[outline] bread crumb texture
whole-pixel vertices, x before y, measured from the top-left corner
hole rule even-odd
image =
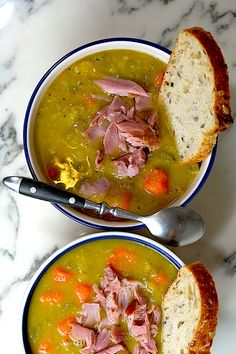
[[[217,323],[218,305],[218,300],[214,282],[210,274],[201,262],[195,262],[181,268],[175,280],[170,287],[164,297],[162,305],[162,324],[163,328],[162,337],[162,348],[163,354],[205,354],[210,353],[210,349],[215,332]]]
[[[217,133],[222,130],[225,130],[232,121],[229,101],[230,99],[227,67],[220,49],[209,32],[197,27],[184,30],[178,36],[174,50],[171,55],[159,94],[160,102],[170,120],[177,146],[180,158],[184,162],[193,163],[201,161],[209,155],[213,148],[216,142]]]

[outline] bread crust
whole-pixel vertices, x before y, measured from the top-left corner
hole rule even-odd
[[[203,142],[202,143],[201,149],[199,150],[197,154],[196,154],[190,159],[181,161],[184,163],[187,163],[192,164],[201,162],[210,155],[216,143],[217,135],[216,133],[209,133],[204,135],[205,138]]]
[[[193,27],[182,30],[194,36],[200,43],[206,52],[209,58],[213,71],[214,75],[215,93],[215,97],[214,110],[217,118],[219,122],[216,131],[212,132],[212,134],[225,130],[233,121],[231,113],[230,103],[230,99],[229,80],[227,64],[226,64],[221,50],[216,42],[212,36],[210,32],[205,31],[202,27]]]
[[[205,267],[201,262],[195,262],[185,266],[193,275],[197,283],[200,292],[201,300],[201,312],[197,329],[193,337],[189,350],[189,354],[209,354],[213,339],[216,329],[218,318],[218,299],[215,284],[213,278]]]

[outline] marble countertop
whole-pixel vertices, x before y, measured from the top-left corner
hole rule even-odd
[[[209,1],[177,0],[9,0],[0,0],[0,179],[8,175],[29,175],[23,151],[23,124],[26,107],[31,93],[39,79],[51,65],[66,53],[87,42],[107,37],[125,36],[142,38],[159,43],[171,49],[178,32],[184,27],[199,25],[212,32],[223,52],[228,64],[231,84],[232,108],[234,117],[236,110],[236,58],[235,54],[236,40],[236,0],[213,0]],[[7,354],[19,353],[20,333],[17,321],[20,304],[25,290],[30,279],[39,266],[52,252],[81,235],[92,230],[68,219],[48,203],[38,201],[15,194],[0,184],[0,324],[1,352]],[[212,354],[236,354],[236,239],[235,235],[236,225],[236,154],[235,123],[229,131],[220,135],[216,159],[211,174],[203,188],[191,204],[207,221],[207,231],[203,239],[196,244],[174,251],[186,262],[199,259],[209,268],[216,282],[219,298],[219,323],[212,350]]]

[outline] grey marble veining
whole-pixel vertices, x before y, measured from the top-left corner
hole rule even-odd
[[[236,0],[195,1],[191,0],[85,0],[6,0],[0,2],[0,179],[8,175],[29,175],[23,151],[23,124],[25,111],[31,94],[36,84],[48,68],[65,53],[85,43],[102,38],[123,36],[143,38],[155,42],[172,49],[177,35],[182,28],[199,25],[212,32],[222,50],[229,68],[232,102],[232,109],[234,117],[236,112]],[[0,185],[0,323],[2,339],[1,348],[4,353],[19,353],[17,341],[14,343],[11,338],[12,333],[19,339],[20,333],[16,323],[9,334],[9,319],[18,315],[20,303],[29,280],[44,260],[54,251],[78,236],[92,231],[62,216],[58,211],[49,204],[13,194]],[[206,220],[208,228],[204,239],[192,247],[188,247],[175,251],[186,263],[199,258],[205,263],[214,276],[218,290],[220,303],[220,315],[217,333],[211,354],[235,354],[236,342],[235,330],[236,306],[235,302],[236,282],[236,240],[235,236],[236,224],[236,156],[236,128],[234,124],[229,131],[220,137],[215,164],[206,184],[191,204]],[[144,229],[139,233],[148,234]]]
[[[23,145],[18,143],[16,138],[17,136],[16,130],[14,124],[15,117],[14,117],[13,113],[9,113],[7,117],[7,119],[2,125],[0,128],[0,165],[3,166],[8,165],[20,154],[23,149]]]
[[[236,251],[234,251],[234,252],[229,255],[230,256],[224,257],[225,266],[227,270],[227,273],[233,276],[235,276],[236,272]]]

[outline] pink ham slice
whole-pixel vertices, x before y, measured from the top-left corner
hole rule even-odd
[[[99,110],[96,114],[92,119],[90,123],[90,126],[93,126],[99,124],[97,125],[101,125],[104,120],[107,119],[108,109],[109,111],[109,106],[107,106],[103,107],[100,111]]]
[[[104,159],[104,151],[102,150],[97,150],[97,155],[95,160],[95,164],[97,169],[100,169],[100,167]]]
[[[155,131],[149,126],[147,124],[139,122],[131,121],[126,121],[118,124],[117,123],[118,128],[122,133],[122,134],[126,139],[128,143],[135,147],[146,147],[150,149],[151,151],[154,150],[159,147],[160,143]]]
[[[147,118],[147,123],[151,128],[155,128],[157,125],[157,112],[153,111],[152,111]]]
[[[139,339],[141,345],[147,353],[149,353],[156,354],[157,352],[156,342],[155,342],[154,338],[152,338],[150,334],[148,335],[141,336]]]
[[[153,353],[153,354],[157,353],[157,349],[155,341],[153,337],[157,334],[157,325],[154,321],[157,315],[156,312],[154,315],[154,310],[156,310],[155,305],[149,311],[147,308],[147,304],[142,305],[137,302],[137,300],[134,300],[134,306],[129,306],[132,310],[126,311],[129,333],[140,343],[141,349],[145,350],[148,353]]]
[[[86,180],[83,182],[82,183],[80,189],[81,194],[82,194],[87,197],[93,197],[106,194],[110,186],[110,184],[108,180],[104,177],[101,177],[101,178],[93,182]]]
[[[144,89],[138,84],[134,82],[129,80],[125,80],[118,78],[111,77],[107,77],[99,80],[95,80],[95,81],[102,89],[104,91],[108,93],[117,95],[122,96],[141,96],[148,97],[148,95]]]
[[[83,352],[86,353],[92,353],[95,344],[96,338],[95,332],[91,329],[86,328],[78,324],[72,324],[70,325],[71,327],[70,338],[75,341],[78,341],[85,342],[85,346],[83,348]]]
[[[110,341],[111,331],[105,328],[97,335],[95,346],[94,345],[94,350],[95,352],[99,352],[103,350],[108,347]]]
[[[126,110],[124,105],[123,105],[122,101],[120,97],[116,95],[110,105],[108,106],[110,111],[114,111],[116,112],[120,111],[124,113],[125,113]]]
[[[121,329],[117,326],[113,325],[115,326],[112,326],[111,331],[111,338],[112,342],[116,344],[121,343],[124,339],[125,338],[124,334]]]
[[[140,112],[147,111],[153,109],[153,108],[150,96],[148,94],[147,97],[141,96],[139,96],[135,97],[135,109]]]
[[[127,152],[127,146],[125,138],[120,134],[120,132],[117,127],[117,124],[113,123],[111,123],[108,128],[105,134],[103,142],[104,146],[104,150],[106,154],[111,155],[112,155],[120,151],[125,152]]]
[[[80,315],[77,318],[78,323],[86,327],[93,328],[97,328],[99,323],[100,323],[101,318],[100,317],[100,305],[95,303],[84,303],[82,306],[82,311]]]
[[[103,290],[101,289],[96,285],[95,286],[94,284],[93,289],[96,295],[94,299],[94,301],[99,302],[103,307],[104,309],[106,305],[106,296],[104,294]]]
[[[113,323],[113,324],[117,324],[119,321],[121,314],[122,311],[117,302],[116,299],[115,293],[109,292],[106,297],[106,301],[105,308],[109,321]]]
[[[97,140],[95,139],[104,137],[106,132],[108,128],[108,124],[104,123],[100,124],[102,125],[94,125],[89,127],[83,131],[83,135],[86,136],[88,136],[90,139],[92,141]]]
[[[126,120],[127,120],[128,116],[125,113],[121,112],[110,112],[108,115],[107,119],[111,122],[120,123]]]
[[[138,174],[140,169],[144,166],[147,159],[147,157],[143,149],[141,148],[139,149],[134,149],[134,151],[130,153],[128,153],[122,156],[117,158],[113,161],[117,175],[122,177],[126,177],[127,176],[132,178]]]
[[[124,349],[123,345],[119,344],[118,344],[116,345],[115,345],[111,347],[104,349],[106,350],[101,351],[98,353],[96,354],[113,354],[117,353],[122,350],[124,350]]]
[[[138,344],[136,344],[134,348],[133,354],[149,354],[147,351]]]

